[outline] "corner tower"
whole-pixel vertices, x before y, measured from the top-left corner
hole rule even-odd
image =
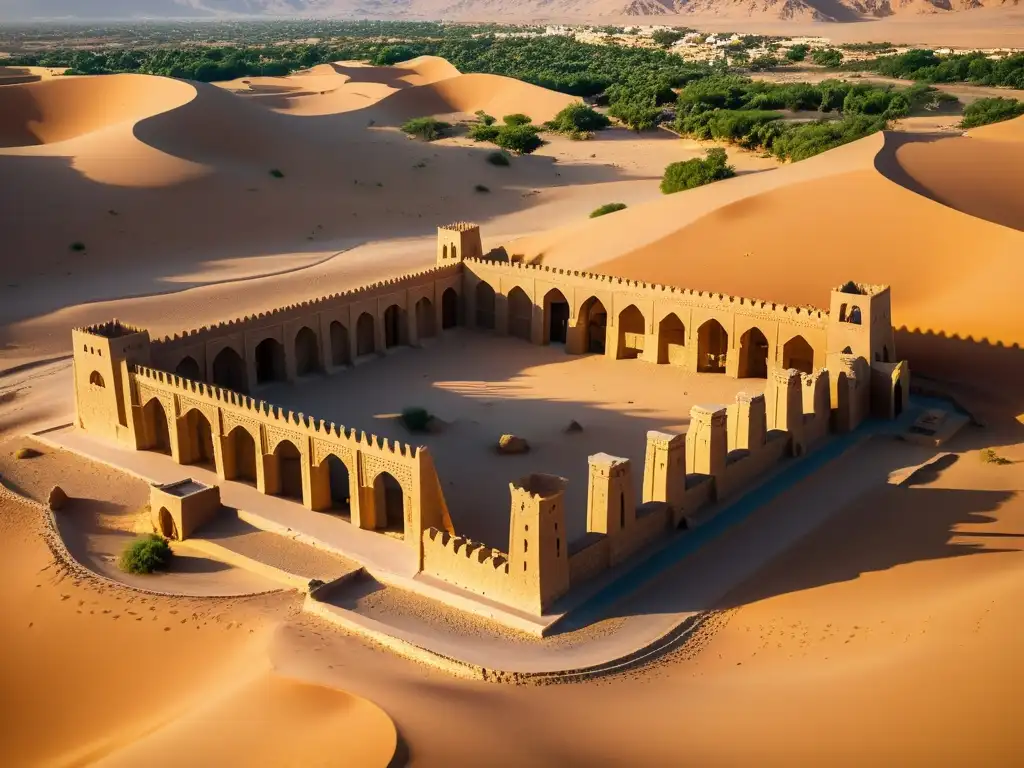
[[[890,286],[855,283],[851,281],[831,291],[827,341],[828,366],[832,367],[834,355],[852,355],[862,357],[870,363],[897,362],[891,316]]]
[[[76,414],[76,425],[90,432],[115,441],[130,441],[133,431],[130,425],[130,393],[125,390],[127,381],[122,377],[122,363],[148,365],[150,361],[150,340],[148,332],[113,320],[106,323],[72,330]]]
[[[509,548],[509,575],[520,586],[516,604],[540,614],[569,589],[568,552],[565,525],[564,492],[567,482],[564,478],[543,474],[530,474],[511,484],[511,510]]]
[[[438,228],[436,263],[439,266],[461,262],[464,258],[479,258],[483,257],[482,244],[479,226],[466,222],[457,222],[452,224]]]

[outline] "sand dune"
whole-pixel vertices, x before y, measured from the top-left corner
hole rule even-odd
[[[954,138],[920,144],[902,134],[879,134],[769,174],[742,177],[675,195],[599,220],[511,243],[508,250],[552,264],[603,271],[631,278],[801,304],[827,305],[828,287],[852,279],[891,284],[897,297],[893,308],[895,325],[1011,344],[1024,341],[1024,321],[1017,309],[1016,286],[1024,273],[1020,258],[1024,233],[1004,224],[1020,223],[1020,203],[1013,189],[1024,157],[1024,142],[1017,140],[982,145],[976,139]],[[968,214],[985,209],[987,220]],[[998,157],[1004,168],[989,173]],[[930,189],[935,200],[920,194]],[[1003,128],[1000,138],[1013,135]]]
[[[27,146],[60,142],[90,133],[117,123],[131,123],[152,115],[186,104],[195,94],[188,84],[178,81],[141,75],[112,75],[101,77],[65,77],[8,87],[0,89],[0,147]]]
[[[507,77],[485,74],[469,74],[450,77],[425,86],[399,91],[381,101],[374,113],[388,116],[395,120],[404,120],[419,116],[458,113],[471,114],[481,109],[499,118],[505,115],[519,112],[528,113],[536,124],[552,119],[564,106],[579,100],[574,97],[549,90]]]

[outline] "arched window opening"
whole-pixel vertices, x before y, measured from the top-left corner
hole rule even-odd
[[[356,352],[357,356],[361,357],[365,355],[373,354],[376,350],[374,319],[371,314],[365,312],[360,315],[357,321],[356,330]]]
[[[711,373],[724,373],[726,369],[728,349],[728,335],[724,327],[717,320],[711,319],[702,324],[698,330],[698,355],[697,368],[698,372]]]
[[[272,338],[266,338],[258,344],[255,351],[256,361],[257,385],[276,381],[282,381],[286,379],[284,346],[276,339]]]
[[[495,329],[496,325],[496,297],[494,289],[487,283],[482,281],[475,287],[476,315],[476,323],[479,328],[491,330]]]
[[[93,371],[90,375],[89,379],[89,383],[94,386],[101,388],[105,388],[105,383],[103,378],[101,374],[97,371]]]
[[[447,288],[442,295],[442,330],[445,330],[456,327],[459,323],[459,298],[457,292],[452,288]]]
[[[415,304],[415,312],[418,338],[432,338],[436,336],[436,327],[434,307],[431,301],[427,298],[423,297]]]
[[[643,352],[646,338],[646,322],[644,316],[635,305],[630,305],[619,314],[618,325],[619,344],[618,351],[618,359],[635,359]]]
[[[738,374],[740,378],[767,378],[768,369],[769,345],[766,336],[757,328],[751,328],[740,337],[739,365]]]
[[[531,341],[532,335],[532,318],[534,306],[527,294],[520,287],[514,287],[509,293],[507,298],[508,316],[508,334],[526,341]]]
[[[244,394],[248,392],[247,380],[245,366],[241,356],[232,347],[225,347],[215,356],[212,368],[213,382],[216,386]]]
[[[315,332],[307,326],[303,326],[296,335],[294,344],[295,350],[296,375],[303,376],[313,374],[321,371],[319,340]]]
[[[344,325],[337,321],[333,321],[329,327],[331,346],[331,364],[334,366],[341,366],[351,364],[350,348],[348,332]]]
[[[544,300],[545,332],[545,343],[554,344],[565,344],[567,340],[570,315],[570,307],[563,293],[557,289],[553,289],[547,293]]]
[[[202,376],[199,364],[192,356],[187,356],[178,363],[175,369],[176,375],[194,381],[202,381]]]

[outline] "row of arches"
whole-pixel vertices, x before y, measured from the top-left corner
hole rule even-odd
[[[224,346],[215,356],[211,368],[212,384],[245,394],[250,390],[245,361],[236,349]],[[280,340],[268,336],[255,347],[255,382],[257,386],[287,379],[286,350]],[[312,327],[304,326],[297,331],[292,344],[296,375],[301,377],[323,372],[326,367],[322,357],[320,339]],[[396,303],[386,308],[382,318],[384,349],[409,344],[409,325],[406,311]],[[336,319],[329,324],[329,365],[335,367],[351,365],[353,358],[348,328]],[[354,357],[370,355],[378,351],[376,319],[370,312],[362,312],[356,320]],[[434,338],[437,334],[434,303],[424,296],[414,306],[417,333],[419,338]],[[458,325],[460,313],[458,293],[452,288],[447,288],[442,295],[441,329],[447,330]],[[175,374],[189,380],[204,381],[204,375],[198,362],[193,356],[186,356],[176,365]]]
[[[218,471],[213,429],[206,415],[194,407],[183,416],[178,425],[180,442],[179,459],[181,463]],[[257,487],[259,473],[257,463],[263,459],[253,435],[244,426],[236,426],[224,438],[223,453],[231,457],[220,469],[226,479]],[[304,502],[302,452],[289,439],[279,441],[272,454],[275,460],[274,477],[267,482],[267,493],[299,502]],[[384,512],[378,527],[401,534],[404,529],[404,492],[397,478],[385,471],[376,476],[373,486],[376,509]],[[330,509],[321,510],[347,516],[351,512],[352,475],[344,462],[331,453],[318,465],[326,470],[329,486]],[[148,450],[173,456],[168,416],[160,399],[153,397],[143,406],[143,416],[150,432]]]
[[[685,364],[689,341],[686,327],[677,314],[671,313],[659,321],[657,337],[658,350],[647,350],[646,321],[639,307],[631,304],[618,314],[616,356],[620,359],[635,358],[646,352],[648,358],[663,364]],[[728,332],[719,321],[710,318],[697,329],[696,371],[707,373],[726,373],[730,348]],[[578,348],[587,353],[605,354],[607,350],[608,313],[598,297],[591,297],[581,305],[575,325],[583,337]],[[764,333],[754,326],[739,338],[737,375],[742,378],[767,378],[771,348]],[[571,305],[559,289],[551,289],[544,297],[542,307],[542,343],[567,343]],[[534,340],[534,303],[522,288],[514,287],[506,297],[509,335],[529,341]],[[804,337],[797,335],[784,344],[781,357],[782,366],[811,374],[815,363],[813,349]],[[486,329],[496,329],[497,297],[492,286],[482,281],[476,286],[474,294],[477,326]]]

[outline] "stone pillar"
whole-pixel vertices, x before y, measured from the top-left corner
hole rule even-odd
[[[664,502],[669,506],[672,518],[672,524],[675,528],[684,516],[684,504],[686,488],[686,443],[685,436],[655,431],[648,431],[647,439],[644,474],[643,503],[654,502]]]
[[[217,472],[220,479],[225,481],[235,479],[238,473],[237,468],[237,459],[234,441],[228,436],[220,436],[218,435],[214,437],[215,450],[217,459]]]
[[[387,348],[386,343],[385,318],[383,313],[378,312],[375,314],[374,331],[374,352],[377,354],[384,354]]]
[[[727,424],[727,413],[725,408],[713,406],[698,406],[692,408],[690,414],[690,423],[686,436],[686,465],[688,474],[712,475],[717,480],[724,478],[728,447]]]
[[[477,313],[476,290],[479,281],[474,280],[469,278],[468,273],[464,267],[462,279],[462,294],[461,309],[463,314],[462,319],[464,327],[472,329],[477,328]]]
[[[263,454],[257,462],[257,489],[266,495],[277,495],[281,492],[280,460],[278,456],[274,454]]]
[[[785,431],[790,435],[792,452],[798,456],[803,450],[803,408],[800,372],[792,369],[774,369],[769,372],[768,386],[766,390],[766,401],[768,428]]]
[[[508,335],[509,322],[509,311],[510,311],[508,298],[506,294],[495,292],[495,332],[501,335]]]
[[[289,341],[288,334],[282,328],[282,345],[284,357],[286,381],[293,383],[298,379],[297,370],[295,348],[295,340],[293,336]]]
[[[745,450],[753,453],[761,449],[766,443],[767,422],[765,396],[741,392],[736,395],[736,403],[728,408],[728,451]]]
[[[565,347],[566,353],[576,355],[587,353],[586,345],[587,337],[585,325],[575,325],[570,322],[567,328],[567,335]]]
[[[172,406],[171,412],[167,414],[168,432],[168,436],[173,460],[179,464],[188,464],[190,455],[188,441],[188,430],[182,428],[181,422],[185,421],[174,416],[173,405]]]
[[[258,381],[255,356],[255,347],[250,348],[250,345],[247,340],[244,343],[244,362],[246,374],[247,391],[250,395],[255,392],[258,386]]]
[[[588,520],[587,532],[597,532],[606,534],[608,538],[609,564],[614,565],[629,553],[628,543],[635,519],[635,499],[632,479],[631,464],[630,460],[601,453],[589,456]]]

